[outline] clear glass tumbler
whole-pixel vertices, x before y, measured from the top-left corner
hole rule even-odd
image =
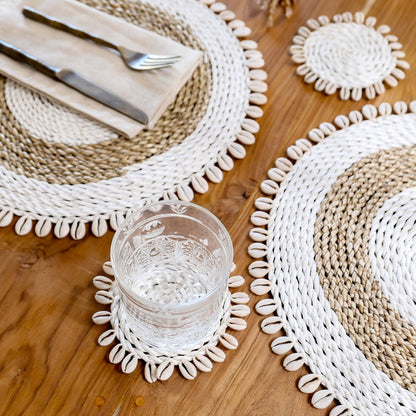
[[[227,281],[232,267],[233,249],[229,234],[221,222],[209,211],[195,204],[179,201],[169,201],[148,205],[130,215],[122,226],[116,232],[112,242],[110,254],[116,281],[120,291],[120,311],[131,329],[138,338],[161,351],[168,353],[179,353],[200,344],[214,331],[220,320],[224,295],[227,288]]]

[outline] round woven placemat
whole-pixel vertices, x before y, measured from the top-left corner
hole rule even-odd
[[[0,226],[10,225],[14,215],[21,217],[14,226],[18,234],[27,234],[34,224],[37,236],[46,236],[54,228],[56,237],[64,237],[69,234],[76,239],[82,238],[86,231],[86,223],[92,222],[91,230],[95,236],[102,236],[110,226],[115,229],[128,213],[146,203],[162,199],[192,200],[195,192],[207,192],[209,182],[221,182],[223,171],[233,169],[233,159],[245,157],[244,145],[252,144],[259,127],[255,119],[263,114],[259,106],[266,102],[265,72],[261,68],[264,62],[255,42],[245,39],[251,31],[222,4],[209,0],[148,1],[144,0],[79,0],[90,6],[204,52],[203,61],[152,130],[143,131],[130,140],[118,135],[113,131],[21,86],[13,81],[0,77],[1,144],[0,177]]]
[[[272,350],[278,354],[288,354],[284,360],[284,368],[295,371],[305,363],[312,373],[299,379],[299,388],[306,393],[314,393],[311,400],[314,407],[325,408],[336,398],[339,403],[329,415],[414,415],[416,411],[416,109],[416,103],[397,102],[394,106],[384,103],[377,108],[369,105],[346,116],[338,116],[333,123],[324,123],[309,132],[308,139],[301,139],[288,149],[288,158],[279,158],[260,188],[272,197],[261,197],[256,202],[257,210],[251,220],[257,226],[249,233],[255,242],[249,247],[249,254],[256,259],[249,268],[254,280],[251,286],[253,292],[262,296],[270,291],[271,297],[260,300],[255,308],[260,314],[269,315],[262,323],[263,332],[274,335],[283,327],[285,334],[272,340]]]
[[[111,262],[106,262],[103,267],[106,275],[96,276],[93,281],[98,290],[95,297],[98,303],[105,305],[110,305],[110,310],[98,311],[93,316],[94,323],[101,325],[109,324],[111,328],[104,331],[100,336],[98,340],[99,345],[106,346],[113,345],[109,353],[109,361],[114,364],[120,364],[121,371],[128,374],[135,371],[140,362],[144,363],[143,373],[146,380],[150,383],[170,378],[176,366],[184,378],[191,380],[197,376],[198,370],[202,372],[210,372],[213,366],[213,362],[221,362],[225,360],[225,353],[219,346],[232,350],[238,348],[238,341],[229,331],[240,331],[246,329],[247,323],[243,318],[249,315],[251,310],[247,304],[249,300],[248,294],[244,292],[235,292],[234,288],[244,285],[244,277],[236,275],[229,277],[228,284],[229,289],[225,293],[222,305],[221,314],[214,330],[206,335],[205,339],[198,344],[174,353],[165,351],[150,345],[138,337],[129,325],[128,319],[120,309],[120,298],[118,284],[112,279],[113,273]]]
[[[409,69],[409,64],[403,60],[405,55],[396,36],[389,34],[390,29],[387,25],[382,25],[375,29],[376,19],[372,17],[367,17],[361,12],[354,13],[347,12],[340,15],[335,15],[331,21],[327,16],[320,16],[317,20],[311,19],[307,21],[306,26],[302,26],[293,39],[293,44],[290,49],[293,61],[300,65],[297,69],[298,75],[303,76],[306,83],[313,83],[316,90],[323,91],[327,94],[333,94],[339,89],[339,97],[343,100],[351,99],[356,100],[361,99],[363,92],[368,99],[373,99],[378,94],[384,93],[386,84],[391,87],[397,86],[399,80],[405,77],[404,69]]]

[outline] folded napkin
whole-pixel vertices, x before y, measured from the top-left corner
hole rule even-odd
[[[72,0],[3,0],[0,4],[0,38],[52,66],[60,68],[70,68],[88,79],[122,97],[144,111],[149,119],[148,128],[152,128],[158,119],[199,64],[202,53],[184,46],[174,41],[133,25]],[[69,87],[42,74],[24,64],[18,62],[0,53],[0,73],[26,86],[113,128],[130,138],[136,135],[144,126],[136,121],[85,96]],[[167,68],[149,71],[135,71],[128,68],[117,53],[103,47],[24,17],[21,11],[25,4],[42,12],[108,40],[134,50],[162,54],[180,55],[181,59],[175,64]]]

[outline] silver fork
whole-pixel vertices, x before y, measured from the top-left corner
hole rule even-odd
[[[132,69],[137,70],[147,70],[163,68],[171,65],[177,62],[180,58],[180,56],[159,55],[134,51],[120,45],[118,45],[94,35],[84,31],[77,27],[65,23],[55,18],[48,16],[33,8],[29,7],[24,7],[22,11],[25,17],[29,18],[38,22],[66,32],[74,35],[80,38],[89,40],[118,52],[127,66]]]

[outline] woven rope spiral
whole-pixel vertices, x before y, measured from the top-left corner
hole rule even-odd
[[[0,226],[9,226],[15,214],[20,217],[15,226],[16,232],[22,235],[30,232],[33,225],[38,236],[44,236],[53,230],[56,236],[61,238],[69,234],[77,240],[85,235],[87,223],[91,222],[91,232],[100,237],[107,231],[109,224],[114,230],[130,211],[146,203],[162,199],[192,200],[195,192],[206,193],[210,182],[218,183],[223,179],[223,172],[233,168],[233,160],[245,157],[245,146],[254,143],[254,134],[260,129],[256,119],[262,115],[261,105],[266,102],[266,74],[261,68],[264,62],[255,42],[245,39],[251,31],[220,3],[209,0],[150,1],[144,0],[80,0],[85,4],[204,52],[203,61],[152,130],[143,131],[130,141],[111,130],[76,113],[5,78],[0,77],[0,110],[3,118],[0,127],[1,156],[0,169]]]
[[[182,376],[190,380],[197,376],[197,370],[204,372],[210,372],[214,362],[223,362],[226,355],[219,345],[227,349],[237,349],[238,341],[228,330],[240,331],[246,329],[247,324],[243,318],[249,315],[251,311],[248,305],[249,297],[245,292],[231,292],[227,290],[224,296],[221,312],[216,325],[212,332],[207,334],[204,340],[193,346],[174,353],[150,345],[138,337],[130,326],[129,319],[120,307],[120,296],[117,284],[109,276],[96,276],[93,280],[98,290],[95,296],[96,302],[106,305],[110,305],[110,311],[97,311],[92,318],[95,324],[110,324],[111,328],[106,330],[99,336],[98,343],[102,346],[108,346],[116,341],[109,353],[109,359],[112,364],[121,364],[121,370],[125,373],[132,373],[137,367],[140,361],[144,362],[144,377],[150,384],[159,380],[167,380],[173,373],[176,366]],[[240,276],[231,276],[228,281],[229,288],[237,288],[244,284],[244,278]],[[106,262],[103,268],[107,275],[113,276],[113,270],[110,262]]]
[[[400,59],[405,56],[401,50],[401,45],[393,35],[388,35],[389,27],[385,25],[375,28],[376,19],[372,17],[365,18],[363,12],[357,12],[354,16],[348,12],[341,15],[335,15],[332,22],[325,16],[308,20],[307,25],[300,28],[297,35],[293,39],[294,44],[290,49],[293,61],[301,65],[297,69],[298,74],[304,77],[305,83],[314,83],[314,88],[319,91],[324,91],[328,94],[334,94],[339,88],[341,100],[349,99],[360,100],[364,91],[368,99],[373,99],[377,94],[381,94],[385,91],[384,82],[392,87],[397,85],[398,80],[403,79],[405,75],[402,69],[408,69],[410,64]]]
[[[254,241],[248,252],[256,259],[249,268],[254,280],[251,286],[253,292],[260,295],[270,292],[272,298],[259,301],[255,309],[261,314],[269,316],[261,324],[265,333],[272,334],[283,328],[287,334],[272,341],[272,351],[282,355],[294,348],[296,352],[288,355],[283,362],[286,369],[295,370],[306,364],[312,373],[300,379],[299,386],[302,391],[313,394],[312,405],[324,409],[335,397],[340,403],[329,415],[413,415],[416,411],[416,282],[415,267],[416,227],[416,101],[408,105],[400,101],[392,106],[384,102],[378,108],[369,105],[346,116],[338,116],[333,123],[324,123],[309,132],[308,139],[301,139],[288,149],[288,158],[279,158],[261,186],[263,192],[273,197],[260,197],[255,203],[260,211],[253,213],[252,223],[266,228],[255,227],[250,234]],[[322,383],[324,389],[316,391]]]

